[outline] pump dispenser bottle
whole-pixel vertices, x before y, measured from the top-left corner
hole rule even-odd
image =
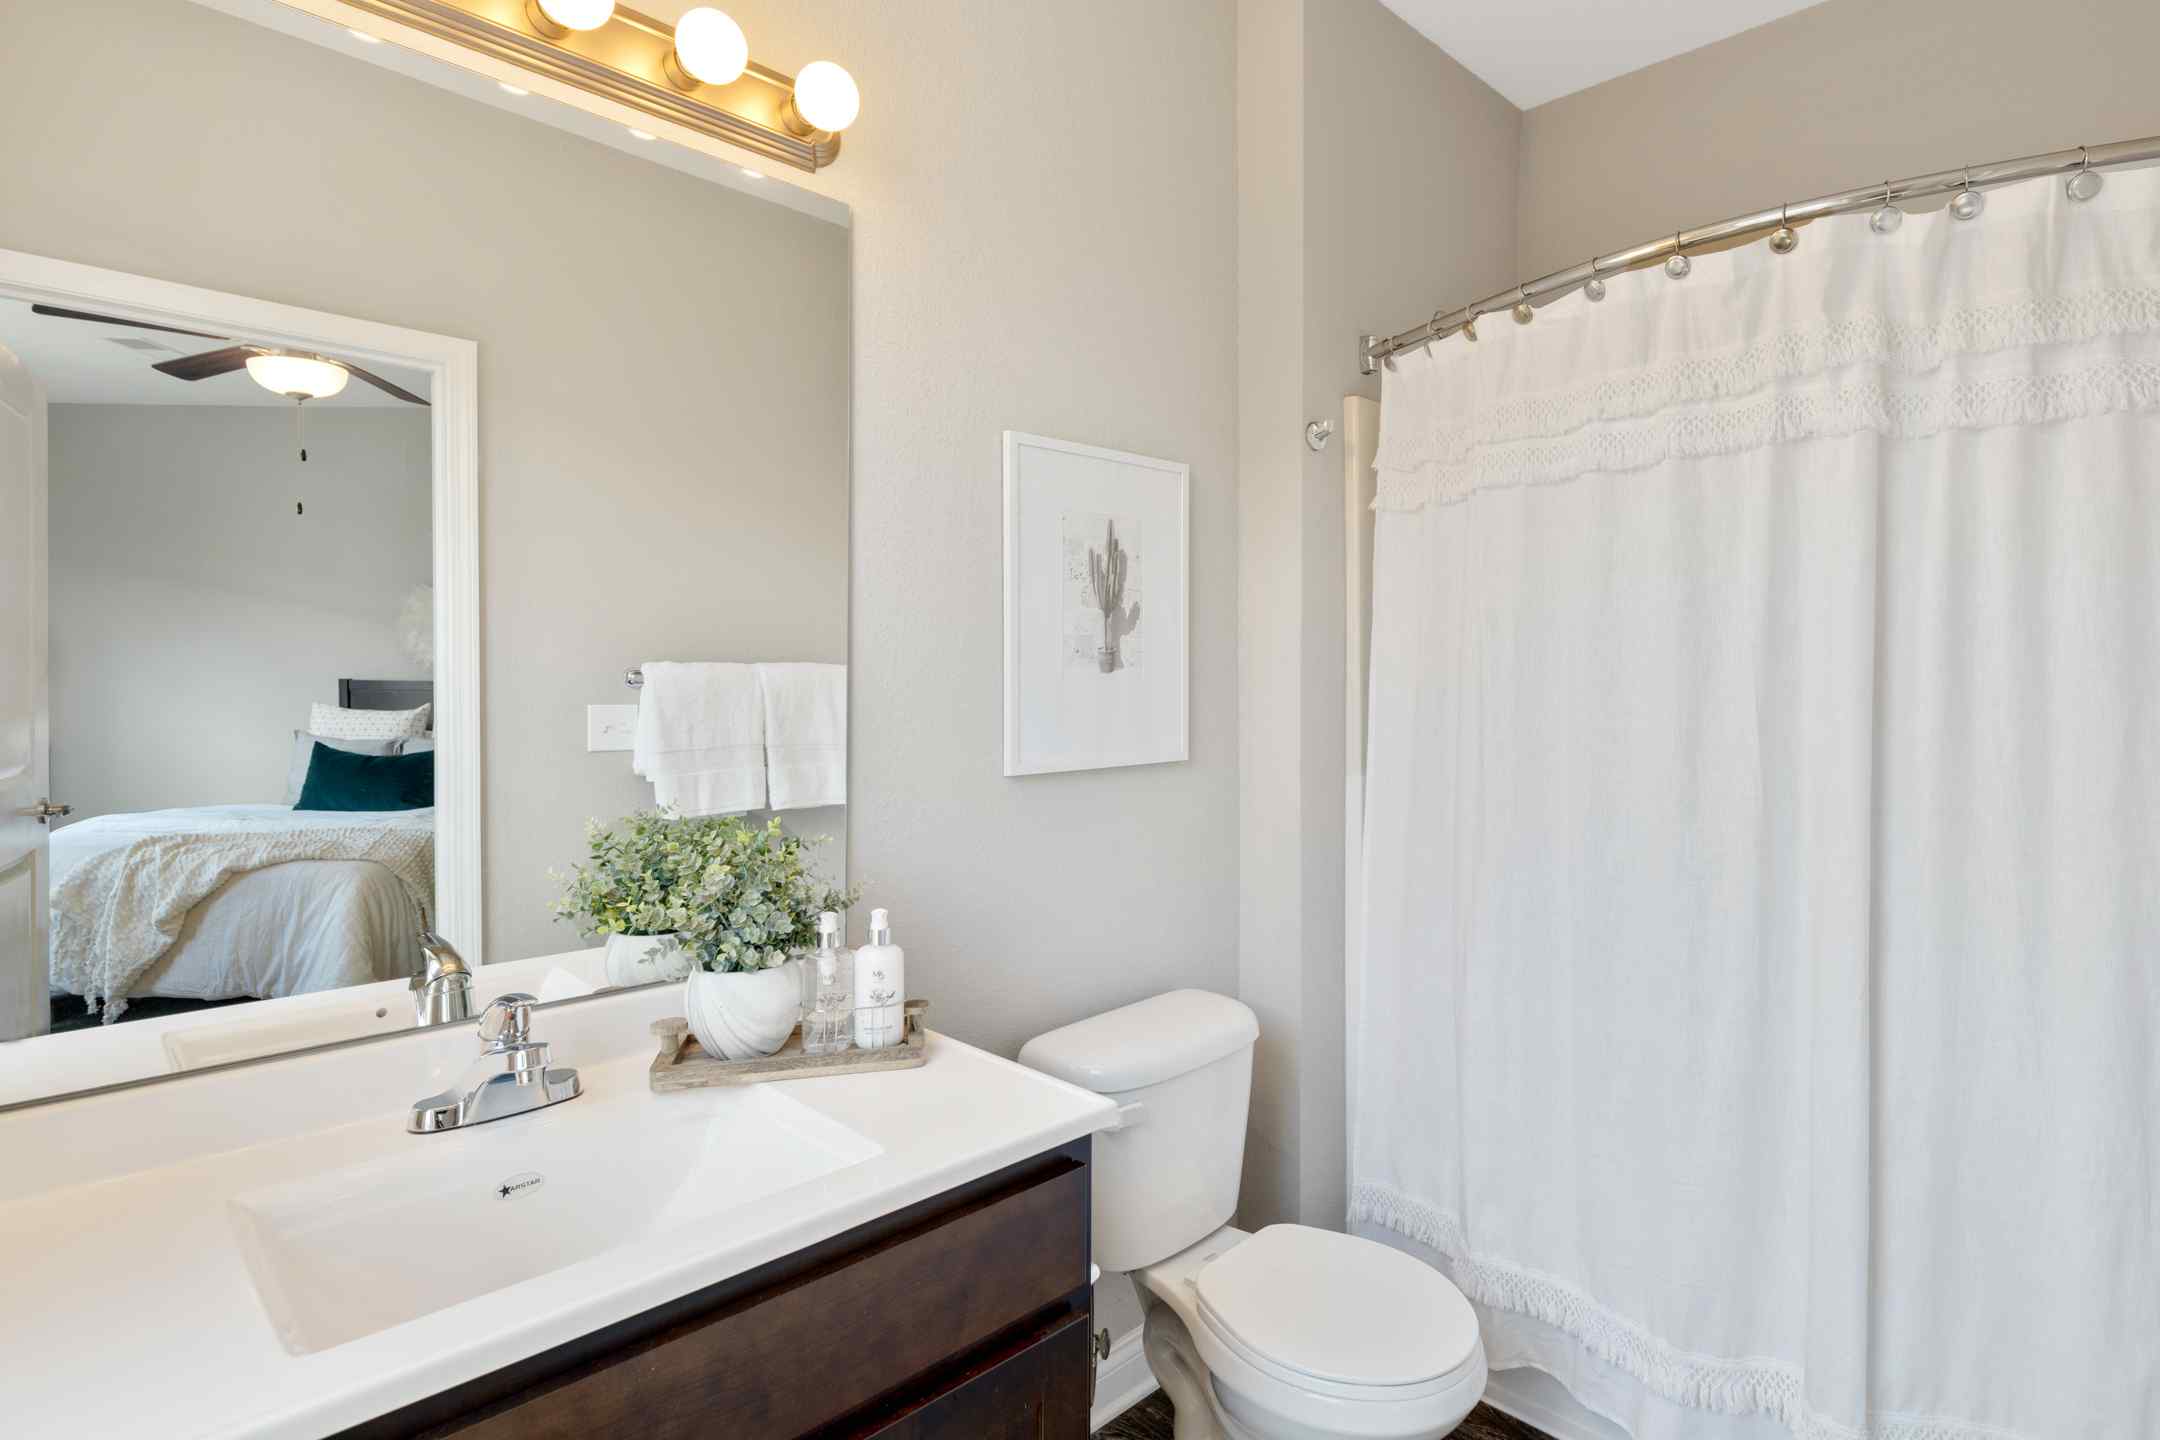
[[[806,1055],[832,1054],[848,1049],[851,1041],[850,1014],[853,1007],[853,988],[847,966],[848,954],[842,947],[840,915],[829,910],[818,917],[819,944],[807,967],[810,995],[802,1021],[802,1052]]]
[[[853,987],[853,1041],[858,1049],[880,1049],[902,1043],[905,993],[904,950],[892,942],[887,911],[881,908],[871,911],[870,944],[856,951]]]

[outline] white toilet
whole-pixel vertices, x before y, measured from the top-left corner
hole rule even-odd
[[[1251,1235],[1227,1225],[1237,1204],[1257,1020],[1246,1005],[1206,991],[1170,992],[1036,1037],[1020,1051],[1021,1063],[1118,1101],[1122,1123],[1095,1138],[1092,1183],[1093,1257],[1103,1269],[1130,1273],[1146,1310],[1145,1355],[1176,1409],[1176,1440],[1429,1440],[1452,1432],[1478,1401],[1488,1373],[1475,1317],[1466,1299],[1438,1272],[1405,1254],[1369,1240],[1298,1225],[1273,1225]]]

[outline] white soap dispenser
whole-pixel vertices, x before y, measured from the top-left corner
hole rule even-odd
[[[860,1049],[886,1048],[900,1044],[904,1037],[903,1021],[905,994],[904,949],[892,943],[887,910],[873,909],[870,922],[870,943],[855,953],[853,1032],[854,1045]]]

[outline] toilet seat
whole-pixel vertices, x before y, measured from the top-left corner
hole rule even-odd
[[[1473,1312],[1447,1279],[1409,1255],[1361,1238],[1296,1226],[1275,1226],[1250,1237],[1229,1228],[1135,1276],[1144,1291],[1177,1315],[1235,1435],[1418,1438],[1445,1434],[1472,1408],[1485,1386],[1487,1367]]]
[[[1296,1225],[1275,1225],[1218,1254],[1193,1277],[1198,1313],[1208,1337],[1252,1370],[1304,1392],[1362,1401],[1408,1401],[1451,1391],[1480,1347],[1476,1317],[1466,1299],[1438,1272],[1405,1253],[1363,1238]]]

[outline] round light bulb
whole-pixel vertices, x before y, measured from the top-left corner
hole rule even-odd
[[[795,79],[793,99],[796,109],[804,121],[821,131],[835,133],[845,130],[858,116],[861,96],[854,80],[844,68],[833,62],[819,60],[805,65]]]
[[[614,0],[537,0],[538,7],[548,19],[569,30],[582,31],[597,29],[607,24],[614,12]]]
[[[248,374],[259,385],[275,394],[319,400],[334,396],[345,388],[350,375],[345,367],[329,361],[298,355],[259,354],[249,356],[245,363]]]
[[[725,85],[739,78],[747,66],[749,55],[747,40],[740,26],[724,12],[708,6],[701,6],[687,11],[675,25],[674,55],[682,69],[697,80],[711,85]]]

